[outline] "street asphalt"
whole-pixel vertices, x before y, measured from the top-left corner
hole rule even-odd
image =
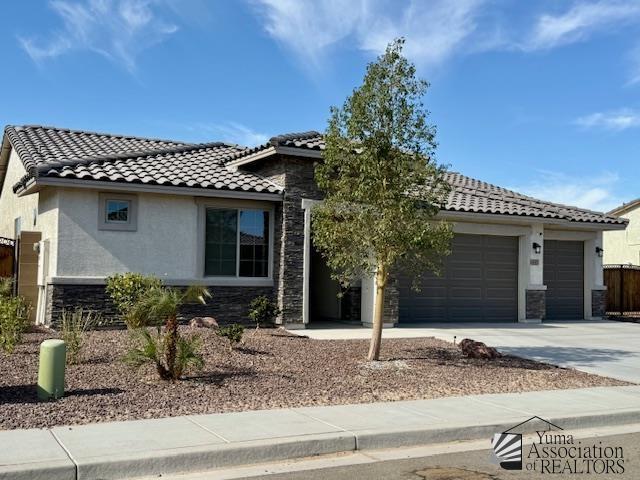
[[[335,480],[341,479],[358,480],[491,480],[537,480],[544,477],[598,480],[629,479],[640,479],[640,433],[602,437],[581,438],[582,444],[591,444],[600,442],[604,445],[621,447],[624,454],[624,474],[559,474],[541,475],[528,471],[513,472],[504,470],[491,462],[491,450],[466,451],[418,458],[395,460],[290,473],[252,477],[256,480]],[[207,480],[204,476],[198,480]]]

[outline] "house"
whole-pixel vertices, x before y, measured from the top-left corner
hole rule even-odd
[[[245,319],[247,302],[263,293],[276,299],[283,312],[279,322],[295,329],[323,320],[348,319],[371,323],[374,300],[373,278],[365,278],[338,299],[339,288],[311,243],[311,208],[322,196],[314,182],[314,164],[322,160],[323,138],[318,132],[280,135],[255,149],[222,143],[199,144],[36,126],[9,126],[5,128],[0,159],[0,236],[18,240],[18,286],[38,303],[37,322],[56,323],[63,309],[81,305],[112,314],[114,309],[105,293],[104,278],[116,272],[135,271],[159,276],[169,285],[182,286],[197,283],[211,286],[215,299],[204,311],[229,322]],[[614,216],[539,200],[456,173],[446,174],[452,190],[440,217],[452,221],[455,237],[443,277],[424,274],[421,291],[416,293],[399,273],[385,295],[385,324],[440,321],[525,322],[600,318],[604,311],[604,288],[602,278],[602,237],[605,230],[623,233],[628,221]]]
[[[625,264],[640,265],[640,198],[624,204],[610,211],[607,215],[618,217],[623,217],[629,220],[628,226],[625,230],[615,231],[606,231],[603,237],[604,247],[604,260],[605,264]]]

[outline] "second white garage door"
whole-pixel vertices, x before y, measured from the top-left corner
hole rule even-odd
[[[452,243],[452,254],[445,260],[445,270],[442,278],[429,273],[424,275],[421,280],[421,290],[417,293],[411,289],[410,278],[399,277],[399,320],[404,323],[413,322],[517,322],[518,237],[461,234],[455,236]]]

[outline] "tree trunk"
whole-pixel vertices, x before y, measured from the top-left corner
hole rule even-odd
[[[176,316],[170,316],[166,323],[166,367],[172,379],[177,379],[178,375],[175,364],[177,351],[178,328],[178,324]]]
[[[375,291],[376,293],[374,309],[372,334],[368,358],[369,361],[375,361],[379,360],[380,350],[382,337],[384,310],[384,297],[386,282],[386,269],[382,266],[378,266],[375,277]]]

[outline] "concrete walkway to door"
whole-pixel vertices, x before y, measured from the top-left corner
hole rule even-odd
[[[501,352],[604,376],[636,383],[640,383],[640,324],[606,321],[576,321],[574,322],[546,322],[542,324],[445,323],[418,324],[383,330],[383,338],[410,338],[433,337],[453,342],[455,337],[458,342],[464,338],[470,338],[498,348]],[[292,333],[303,334],[315,339],[368,339],[372,330],[366,328],[335,324],[335,328],[325,324],[318,328],[291,331]]]

